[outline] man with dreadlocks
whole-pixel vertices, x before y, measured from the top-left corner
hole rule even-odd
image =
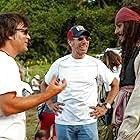
[[[117,140],[140,140],[140,83],[140,32],[140,7],[136,7],[128,6],[126,7],[122,7],[118,12],[115,19],[115,24],[116,28],[115,30],[115,34],[117,34],[122,48],[122,67],[120,75],[120,90],[117,102],[116,103],[115,108],[113,114],[113,118],[112,123],[115,127],[119,129],[118,135],[117,136]]]

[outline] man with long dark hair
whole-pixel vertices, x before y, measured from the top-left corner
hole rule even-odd
[[[119,129],[118,136],[117,140],[139,140],[140,138],[139,129],[140,131],[140,120],[139,122],[140,114],[140,106],[139,108],[140,93],[139,95],[140,89],[139,85],[140,79],[140,28],[140,8],[138,7],[127,6],[120,9],[117,14],[115,20],[115,25],[116,27],[115,32],[118,36],[122,50],[122,67],[120,75],[120,91],[116,105],[114,110],[114,114],[113,123],[116,128]]]

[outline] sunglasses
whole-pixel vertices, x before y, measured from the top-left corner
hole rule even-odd
[[[84,41],[82,40],[86,39],[86,41],[90,41],[92,39],[90,37],[86,36],[84,37],[74,38],[72,39],[77,39],[79,41]]]
[[[17,29],[15,30],[20,31],[23,32],[26,36],[29,32],[28,29]]]

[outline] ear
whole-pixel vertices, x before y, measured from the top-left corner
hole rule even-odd
[[[67,39],[69,40],[67,40],[69,46],[71,47],[72,45],[72,40]]]
[[[8,38],[9,40],[13,40],[13,36],[9,36]]]

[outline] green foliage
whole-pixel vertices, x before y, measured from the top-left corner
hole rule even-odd
[[[59,57],[60,57],[68,53],[67,44],[67,40],[66,35],[67,31],[71,26],[75,24],[79,24],[83,25],[88,28],[87,29],[91,31],[92,35],[91,50],[88,51],[91,53],[93,49],[96,53],[97,52],[110,45],[110,41],[107,41],[107,37],[109,33],[112,39],[112,34],[110,34],[112,30],[112,26],[109,25],[112,21],[112,16],[108,16],[108,10],[106,13],[100,9],[95,8],[91,9],[86,6],[83,5],[83,1],[71,0],[67,1],[41,0],[43,1],[35,0],[30,1],[28,0],[10,0],[6,2],[4,0],[0,0],[0,5],[5,5],[5,7],[0,6],[0,11],[3,12],[7,12],[16,11],[24,13],[29,17],[31,25],[30,28],[31,44],[29,48],[29,52],[19,57],[20,60],[24,60],[24,62],[27,62],[31,60],[35,60],[34,63],[37,60],[45,59],[43,58],[46,57],[47,61],[51,63],[52,62]]]
[[[81,8],[77,13],[77,22],[83,25],[89,30],[90,30],[91,34],[91,43],[89,51],[91,53],[96,52],[94,53],[102,52],[105,48],[110,47],[115,47],[116,43],[114,31],[114,23],[115,11],[114,7],[109,7],[105,9],[96,8],[92,9],[90,9],[86,7],[81,7]]]
[[[117,40],[114,34],[114,20],[116,12],[122,5],[134,4],[140,5],[140,0],[95,0],[94,2],[91,0],[0,0],[0,13],[7,12],[18,12],[25,13],[28,17],[30,21],[30,28],[29,28],[31,39],[31,43],[29,47],[29,51],[25,54],[21,55],[17,57],[17,61],[24,65],[27,70],[26,75],[26,81],[30,83],[30,81],[34,75],[39,74],[43,80],[45,74],[53,61],[60,57],[65,55],[69,53],[68,48],[66,35],[69,28],[74,25],[77,24],[83,25],[85,27],[91,32],[91,38],[90,47],[88,53],[94,57],[96,53],[100,53],[108,47],[115,47],[117,44]],[[28,124],[27,129],[32,130],[34,129],[29,127],[33,125]],[[29,140],[32,139],[31,136],[27,136]]]
[[[80,24],[86,27],[91,33],[91,38],[92,38],[89,50],[89,53],[92,55],[96,53],[102,52],[105,48],[110,47],[114,47],[117,42],[116,38],[114,34],[114,19],[116,11],[122,4],[129,4],[137,0],[98,0],[93,2],[88,0],[46,0],[31,0],[33,1],[27,0],[0,0],[0,9],[1,13],[4,12],[20,12],[25,13],[28,17],[30,21],[30,28],[29,28],[31,39],[31,43],[28,52],[20,57],[19,60],[25,63],[33,59],[36,64],[45,58],[51,63],[59,57],[69,53],[68,48],[66,35],[69,28],[76,24]]]
[[[31,109],[27,111],[26,110],[27,121],[26,126],[27,130],[26,128],[27,138],[27,140],[34,140],[34,135],[35,135],[38,124],[39,119],[38,121],[37,110],[37,108],[32,108],[34,109]]]
[[[40,65],[35,65],[28,67],[28,74],[26,76],[26,81],[30,83],[32,78],[37,74],[40,75],[41,79],[41,82],[44,78],[45,73],[48,71],[48,70],[50,66],[50,64],[43,65],[39,64]]]

